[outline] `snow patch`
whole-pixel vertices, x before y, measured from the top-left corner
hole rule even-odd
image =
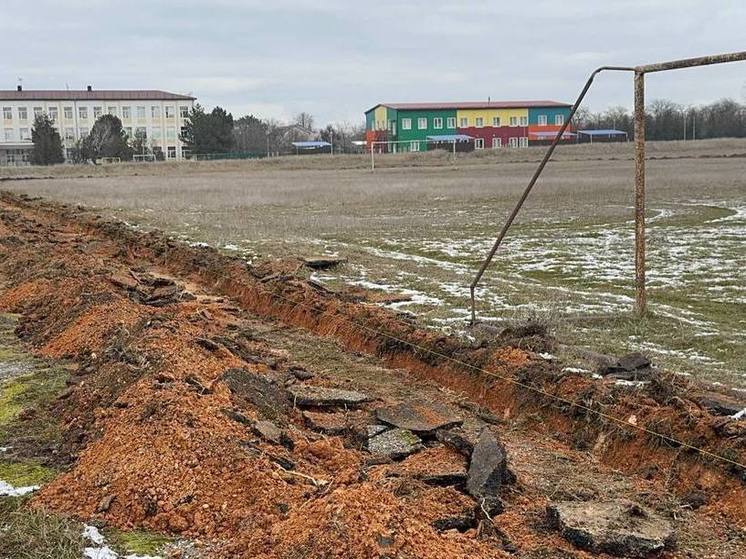
[[[41,488],[38,485],[21,487],[15,487],[8,483],[0,479],[0,496],[4,496],[17,497],[25,495],[33,492]]]

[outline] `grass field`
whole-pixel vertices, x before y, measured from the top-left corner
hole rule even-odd
[[[508,320],[536,313],[549,320],[561,342],[614,353],[641,349],[657,362],[691,375],[742,387],[746,386],[746,241],[746,142],[731,140],[650,144],[648,169],[649,279],[651,315],[641,321],[633,318],[633,169],[631,145],[563,146],[533,193],[479,289],[479,315],[486,320]],[[376,174],[366,169],[366,156],[298,158],[271,161],[190,163],[96,168],[81,167],[4,171],[4,175],[51,175],[57,178],[4,182],[3,188],[89,205],[130,222],[157,227],[251,257],[336,253],[349,257],[349,264],[317,277],[333,286],[342,282],[408,294],[413,300],[393,305],[416,313],[428,324],[461,331],[468,316],[468,284],[544,150],[536,148],[461,156],[453,166],[446,154],[379,157]]]

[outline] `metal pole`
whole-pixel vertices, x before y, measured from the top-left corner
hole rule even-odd
[[[370,145],[371,159],[371,171],[374,172],[375,170],[374,150],[374,143],[371,139]]]
[[[636,291],[636,310],[639,316],[646,312],[645,259],[646,240],[645,235],[645,106],[644,84],[645,76],[644,72],[636,71],[634,78],[634,99],[635,167],[635,251]]]
[[[567,118],[558,132],[524,191],[521,197],[505,223],[486,258],[480,268],[470,286],[471,304],[471,314],[472,324],[476,323],[475,298],[475,289],[507,233],[514,220],[552,155],[566,130],[569,126],[583,99],[591,86],[596,75],[604,70],[631,71],[635,69],[628,67],[614,67],[609,66],[596,69],[590,76],[580,93]]]

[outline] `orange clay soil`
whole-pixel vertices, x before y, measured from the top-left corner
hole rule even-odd
[[[719,421],[686,397],[681,387],[666,384],[635,396],[576,374],[568,374],[520,349],[484,346],[475,348],[404,321],[384,309],[321,290],[294,274],[295,265],[285,262],[253,268],[209,249],[188,247],[156,233],[141,234],[83,211],[3,194],[0,211],[0,272],[6,284],[0,292],[0,309],[24,315],[18,331],[43,356],[72,358],[79,364],[70,386],[54,405],[65,433],[59,462],[72,461],[72,468],[38,492],[33,505],[124,528],[142,527],[209,541],[214,557],[504,557],[500,538],[485,529],[440,532],[431,527],[434,520],[462,516],[475,503],[455,488],[429,486],[419,479],[430,466],[459,466],[460,458],[442,447],[431,448],[396,465],[368,466],[369,455],[353,440],[321,435],[306,428],[300,412],[283,402],[253,402],[236,396],[224,378],[227,370],[240,368],[282,385],[295,381],[293,356],[252,331],[255,319],[276,320],[337,341],[343,349],[375,355],[383,364],[440,385],[494,412],[499,418],[528,425],[542,440],[551,435],[550,455],[565,442],[594,453],[595,458],[627,473],[642,473],[658,491],[709,493],[708,517],[743,527],[746,519],[746,494],[740,471],[645,436],[526,388],[530,387],[623,419],[634,415],[636,423],[743,462],[746,432],[718,433]],[[551,496],[539,490],[517,489],[507,495],[506,513],[495,519],[519,549],[550,549],[560,554],[578,553],[544,526],[540,515]],[[244,422],[269,416],[287,431],[285,445],[271,444],[254,435]],[[363,409],[367,412],[392,399],[385,385]],[[528,467],[524,477],[541,487],[541,476],[552,477],[552,466],[537,474]],[[356,387],[318,375],[306,383]],[[498,377],[476,371],[486,369]]]

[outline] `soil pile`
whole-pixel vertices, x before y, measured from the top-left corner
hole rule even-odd
[[[506,512],[491,521],[465,490],[469,458],[441,442],[456,439],[435,431],[453,428],[468,439],[470,425],[489,423],[496,434],[501,421],[519,418],[536,429],[628,472],[649,471],[649,477],[682,494],[695,490],[711,493],[714,512],[740,524],[746,517],[746,498],[740,469],[728,470],[677,448],[661,447],[661,439],[641,438],[593,414],[594,409],[741,461],[746,455],[746,430],[712,415],[671,384],[660,382],[635,395],[612,384],[567,372],[523,349],[490,345],[468,346],[460,340],[428,331],[355,297],[329,293],[296,275],[288,264],[276,263],[248,269],[244,263],[209,250],[180,244],[155,233],[137,233],[76,210],[46,206],[5,196],[0,211],[0,271],[7,282],[0,294],[0,308],[25,316],[17,332],[45,356],[73,358],[79,366],[55,405],[65,431],[60,461],[74,462],[72,469],[41,490],[34,504],[123,528],[143,527],[210,541],[217,557],[369,557],[428,558],[503,557],[514,544],[533,549],[546,541],[560,554],[573,548],[550,533],[539,516],[549,498],[535,491],[529,500],[521,483],[500,490]],[[304,370],[288,352],[276,349],[255,329],[257,315],[264,321],[277,319],[338,341],[341,347],[378,356],[384,364],[449,388],[414,419],[438,423],[432,430],[401,423],[422,439],[410,457],[389,462],[366,451],[368,440],[400,422],[390,414],[402,411],[403,398],[395,399],[387,388]],[[345,397],[359,391],[364,398],[328,400],[298,399],[298,394],[329,395],[330,391],[296,389],[307,386],[343,389]]]

